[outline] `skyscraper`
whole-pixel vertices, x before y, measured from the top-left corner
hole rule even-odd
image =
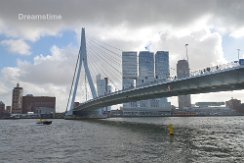
[[[167,51],[157,51],[155,55],[155,79],[158,80],[167,80],[170,75],[169,64],[169,52]]]
[[[97,90],[97,94],[98,96],[102,96],[107,94],[111,92],[111,88],[112,89],[110,85],[108,85],[108,79],[107,77],[103,79],[101,78],[101,74],[99,74],[96,76]],[[105,111],[109,110],[112,108],[109,106],[102,108],[104,112]]]
[[[122,86],[123,88],[121,89],[127,89],[136,87],[137,79],[137,52],[129,51],[127,52],[122,52]],[[123,108],[130,108],[137,107],[137,102],[128,102],[130,103],[125,103],[123,104]]]
[[[154,53],[147,51],[140,51],[138,57],[136,52],[122,52],[122,73],[123,89],[127,89],[147,85],[156,81],[157,80],[166,80],[169,76],[169,59],[168,52],[162,51],[157,52],[154,57]],[[169,101],[168,103],[166,98],[160,98],[154,99],[143,100],[135,102],[123,103],[123,116],[158,116],[163,114],[168,115],[171,113],[171,105]],[[139,61],[137,65],[137,57]],[[137,68],[139,73],[137,74]]]
[[[143,85],[145,84],[149,84],[149,83],[154,81],[154,54],[152,52],[146,51],[141,51],[139,54],[139,74],[137,82],[137,86]],[[154,105],[152,101],[155,101],[153,100],[144,100],[140,101],[140,107],[147,108],[152,106],[153,105]]]
[[[17,83],[17,86],[13,89],[12,98],[12,109],[11,113],[15,114],[19,114],[22,113],[22,100],[23,92],[23,88],[19,86],[19,83]]]
[[[177,77],[180,78],[189,77],[190,74],[189,69],[189,65],[187,60],[179,60],[177,64]],[[191,99],[190,95],[179,95],[178,98],[179,108],[190,107],[191,107]]]
[[[169,78],[170,74],[169,65],[169,52],[167,51],[157,51],[155,55],[155,78],[156,80],[165,81]],[[167,101],[167,98],[159,98],[154,100],[154,107],[166,108],[171,106],[170,102]]]
[[[132,52],[122,52],[122,81],[123,89],[131,88],[136,86],[137,74],[137,52],[130,51]]]
[[[154,82],[154,54],[152,52],[146,51],[141,51],[139,54],[139,70],[138,85],[139,85],[152,82],[153,80]]]

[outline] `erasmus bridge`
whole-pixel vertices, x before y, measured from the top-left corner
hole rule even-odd
[[[94,77],[92,77],[92,73],[103,73],[98,71],[107,72],[107,76],[112,75],[110,82],[117,79],[122,80],[121,73],[117,73],[121,70],[121,62],[120,64],[122,50],[106,44],[106,46],[101,42],[95,41],[91,39],[89,43],[90,48],[87,48],[85,32],[85,28],[82,28],[81,39],[81,43],[73,79],[66,111],[66,116],[82,116],[87,115],[90,113],[100,114],[99,109],[101,108],[118,104],[155,98],[176,96],[181,95],[215,92],[224,91],[239,90],[244,88],[244,65],[237,62],[230,63],[213,67],[208,71],[204,72],[200,71],[191,72],[189,76],[184,78],[179,78],[175,77],[160,81],[160,80],[132,88],[128,89],[121,89],[121,88],[101,96],[98,96],[96,90],[94,83]],[[92,98],[88,99],[76,106],[75,105],[75,101],[77,94],[77,90],[80,79],[82,66],[84,67],[83,75],[86,80],[82,82],[88,82],[90,89]],[[103,66],[98,64],[100,60],[104,60],[105,65],[108,67],[105,71]],[[93,55],[98,57],[89,62],[89,54],[93,52]],[[92,47],[100,47],[95,50]],[[90,68],[94,70],[90,72]]]

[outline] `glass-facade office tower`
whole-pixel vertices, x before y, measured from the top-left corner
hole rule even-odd
[[[169,52],[167,51],[157,51],[155,55],[155,79],[158,80],[166,80],[168,79],[170,75],[169,64]]]
[[[189,69],[189,65],[187,60],[179,60],[177,64],[177,77],[180,78],[189,77],[190,74]],[[179,94],[178,99],[179,108],[190,107],[191,107],[191,99],[190,95],[180,95]]]
[[[146,51],[141,51],[139,54],[139,74],[137,82],[137,86],[144,85],[146,85],[154,81],[154,54],[152,52]],[[143,100],[141,101],[140,102],[140,107],[147,108],[148,108],[154,105],[153,100]]]
[[[152,52],[146,51],[141,51],[139,54],[139,70],[138,85],[141,85],[149,83],[153,81],[154,81],[154,54]]]
[[[122,52],[122,89],[128,89],[136,87],[137,79],[137,52],[131,51],[127,51],[129,52]],[[125,103],[123,104],[123,108],[133,108],[137,107],[137,102],[128,102],[130,103]]]
[[[155,55],[155,80],[160,81],[165,81],[170,77],[169,62],[169,52],[167,51],[157,51]],[[165,108],[169,108],[171,105],[171,103],[167,101],[167,98],[157,98],[159,99],[154,99],[154,107]]]
[[[145,85],[147,85],[156,81],[157,80],[167,80],[169,76],[170,71],[169,70],[169,53],[165,51],[158,51],[154,56],[154,53],[147,51],[141,51],[140,53],[139,51],[139,56],[137,56],[137,52],[123,52],[122,55],[122,81],[123,89],[128,89]],[[143,108],[147,109],[152,108],[170,108],[171,104],[167,100],[166,98],[160,98],[156,99],[152,99],[135,102],[124,103],[122,108]],[[139,61],[137,65],[137,62],[137,58],[139,58]],[[136,73],[139,72],[138,74]]]

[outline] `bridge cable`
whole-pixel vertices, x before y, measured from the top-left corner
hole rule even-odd
[[[96,43],[94,40],[88,40],[89,42],[93,44],[93,46],[95,46],[99,48],[99,49],[103,49],[104,52],[105,50],[110,53],[114,54],[114,56],[115,56],[119,59],[121,59],[121,53],[122,52],[118,53],[107,48],[106,47]]]
[[[89,37],[89,35],[87,38],[91,40],[93,40],[101,44],[104,44],[110,47],[122,52],[123,51],[125,51],[119,48],[109,44],[105,42],[103,42],[93,37]],[[91,38],[92,39],[90,39],[90,38]]]
[[[109,66],[113,69],[112,70],[116,70],[116,72],[120,75],[118,76],[122,76],[122,74],[121,70],[115,67],[115,66],[116,65],[110,64],[114,62],[110,62],[112,61],[108,59],[112,57],[110,57],[106,58],[105,56],[101,55],[93,55],[99,53],[98,51],[97,53],[97,51],[93,49],[89,49],[89,53],[90,52],[93,54],[88,56],[92,58],[90,59],[94,58],[91,56],[96,56],[101,59],[98,60],[96,59],[93,60],[98,61],[104,61],[107,63],[105,64]],[[102,66],[101,68],[105,68],[106,70],[106,66]],[[121,65],[117,64],[117,66],[121,67]],[[111,70],[110,68],[109,71],[111,71]]]
[[[116,74],[116,76],[112,75],[112,76],[108,73],[105,72],[110,72],[111,70],[110,71],[105,68],[103,67],[105,66],[99,67],[96,65],[98,64],[90,64],[93,72],[99,72],[95,70],[99,69],[101,72],[102,70],[103,76],[107,76],[110,82],[111,81],[111,83],[115,86],[113,87],[117,87],[115,83],[111,80],[111,77],[114,78],[115,76],[116,79],[118,79]],[[96,60],[97,62],[97,59],[93,57],[95,55],[89,55],[89,57],[91,60],[90,61]],[[92,54],[94,53],[92,52],[91,52]],[[112,71],[114,71],[113,68]]]
[[[92,48],[90,49],[94,49],[92,50],[96,51],[96,53],[101,54],[100,52],[104,52],[102,53],[106,55],[106,56],[110,56],[107,58],[112,59],[113,59],[114,62],[119,66],[123,65],[122,64],[121,61],[121,57],[116,58],[114,55],[110,55],[108,54],[112,54],[107,52],[103,49],[98,50],[95,50],[95,48]],[[91,42],[88,42],[88,45],[90,44],[91,44],[95,45]],[[91,47],[88,46],[88,47],[89,48]],[[90,46],[92,47],[92,45]]]

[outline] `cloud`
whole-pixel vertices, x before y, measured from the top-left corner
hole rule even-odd
[[[204,68],[209,66],[213,66],[226,63],[227,62],[224,58],[224,56],[222,46],[222,36],[215,32],[211,32],[208,30],[203,30],[205,29],[193,32],[188,35],[180,37],[175,36],[170,34],[171,33],[162,33],[161,36],[160,41],[157,41],[152,43],[152,47],[153,51],[162,50],[168,50],[170,53],[170,64],[172,68],[175,68],[176,66],[177,61],[181,59],[186,59],[186,55],[185,44],[189,44],[188,48],[188,52],[190,68],[191,70],[195,70]]]
[[[37,55],[34,59],[33,63],[22,61],[18,61],[18,68],[21,69],[20,76],[20,80],[24,81],[25,82],[29,82],[35,84],[44,84],[53,83],[59,85],[63,85],[67,83],[72,77],[74,69],[74,64],[76,60],[77,54],[77,49],[76,51],[71,47],[67,47],[62,49],[57,47],[58,46],[53,46],[50,51],[50,54],[42,55]]]
[[[240,6],[244,5],[242,0],[231,1],[227,0],[207,0],[203,2],[200,0],[153,0],[153,2],[146,0],[125,0],[121,1],[107,0],[72,0],[68,3],[64,0],[55,0],[51,1],[45,0],[42,3],[35,1],[28,0],[23,2],[16,0],[9,1],[7,0],[0,1],[0,23],[1,34],[2,33],[12,37],[19,37],[33,41],[37,40],[41,37],[47,35],[57,35],[61,30],[69,28],[72,29],[78,29],[82,26],[99,28],[105,26],[108,31],[119,25],[126,25],[127,28],[132,29],[136,29],[147,26],[153,26],[162,25],[181,28],[192,25],[192,23],[203,17],[208,16],[206,23],[211,28],[221,31],[225,31],[229,33],[232,33],[239,30],[243,36],[243,31],[238,29],[244,28],[244,9]],[[18,13],[29,14],[58,14],[62,15],[62,21],[22,21],[18,20]]]
[[[11,99],[11,90],[18,82],[24,89],[24,94],[31,94],[45,96],[55,96],[57,99],[57,111],[64,111],[66,106],[67,101],[71,82],[74,71],[75,64],[77,55],[77,51],[73,50],[74,48],[68,46],[64,48],[58,48],[57,46],[53,46],[50,50],[50,54],[45,55],[39,55],[35,57],[33,63],[25,61],[19,60],[16,67],[6,67],[2,68],[1,72],[0,81],[0,86],[1,90],[0,94],[9,104]]]
[[[150,44],[149,50],[153,52],[160,51],[169,51],[170,55],[170,67],[175,69],[177,61],[181,59],[186,59],[185,44],[188,43],[188,53],[191,70],[195,70],[207,67],[208,66],[214,66],[219,64],[223,64],[227,62],[224,57],[224,54],[222,44],[222,36],[217,32],[210,29],[203,25],[206,20],[206,16],[192,24],[192,29],[187,28],[179,29],[173,27],[161,26],[153,26],[136,29],[129,29],[125,27],[123,31],[120,26],[116,28],[109,31],[104,30],[103,34],[103,27],[100,28],[101,32],[96,32],[101,34],[96,37],[88,37],[88,43],[89,47],[93,46],[90,42],[94,39],[99,39],[100,42],[106,43],[118,47],[124,51],[141,51],[145,50],[145,47]],[[116,32],[114,31],[121,31],[116,34],[111,34]],[[94,32],[89,30],[88,34]]]
[[[7,47],[7,49],[9,52],[21,55],[30,55],[31,53],[30,48],[31,50],[30,46],[23,40],[19,39],[16,40],[11,39],[7,40],[4,40],[0,42],[0,44]]]
[[[235,38],[240,38],[244,36],[244,27],[243,27],[241,28],[240,28],[232,32],[231,33],[230,35]]]

